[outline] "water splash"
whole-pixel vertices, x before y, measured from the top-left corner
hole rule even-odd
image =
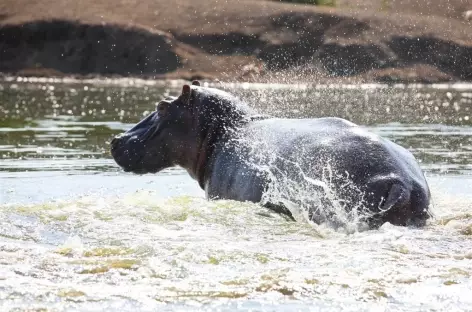
[[[288,175],[278,168],[274,168],[268,172],[271,182],[268,189],[263,198],[263,202],[280,202],[289,208],[293,214],[302,215],[305,220],[316,224],[330,227],[336,230],[351,233],[361,230],[366,230],[368,227],[364,220],[371,215],[365,212],[363,201],[364,194],[351,180],[348,173],[342,174],[337,173],[331,164],[330,159],[324,162],[320,161],[319,165],[323,168],[319,180],[309,173],[303,171],[299,163],[279,157],[280,162],[285,163],[284,168],[291,165],[294,170]],[[353,205],[347,201],[341,194],[349,194],[351,198],[357,198]],[[337,184],[342,181],[340,186]]]
[[[262,204],[281,204],[290,210],[295,219],[316,225],[350,233],[368,228],[366,221],[372,214],[368,213],[363,202],[364,198],[364,193],[351,179],[348,172],[337,172],[335,160],[328,157],[321,159],[314,159],[309,151],[305,150],[303,141],[293,147],[297,150],[290,156],[281,155],[271,139],[275,135],[270,133],[247,135],[246,132],[234,140],[234,144],[237,154],[246,155],[247,166],[262,173],[270,182],[262,197]]]
[[[153,191],[139,190],[112,196],[98,194],[32,204],[9,204],[0,206],[0,229],[4,230],[0,241],[0,277],[3,289],[0,299],[4,310],[29,308],[63,310],[73,309],[88,310],[173,310],[181,308],[185,310],[246,310],[260,307],[276,309],[291,307],[298,310],[311,307],[339,310],[347,303],[354,312],[393,304],[401,311],[454,307],[465,308],[471,303],[468,295],[472,273],[470,249],[470,215],[458,215],[448,204],[450,198],[440,196],[438,202],[447,207],[439,220],[421,231],[386,224],[376,231],[358,232],[349,235],[311,226],[305,222],[291,222],[255,204],[226,201],[208,201],[200,197],[179,196],[163,197]],[[470,208],[463,194],[460,211]],[[435,194],[441,194],[442,187],[435,182]],[[7,237],[3,234],[15,233],[19,235]]]

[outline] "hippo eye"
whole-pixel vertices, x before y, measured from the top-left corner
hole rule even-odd
[[[165,102],[161,102],[156,106],[156,110],[159,116],[162,116],[166,114],[169,106],[169,103]]]

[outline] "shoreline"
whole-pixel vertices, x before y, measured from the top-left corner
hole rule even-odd
[[[393,84],[389,83],[370,82],[360,83],[326,83],[306,82],[296,83],[258,82],[228,82],[222,81],[200,80],[202,86],[207,87],[253,90],[264,89],[287,90],[326,89],[363,89],[367,90],[378,89],[428,89],[443,90],[468,91],[472,91],[472,82],[466,81],[461,81],[434,83],[397,83]],[[179,89],[182,85],[191,83],[191,81],[183,79],[145,79],[133,77],[126,77],[116,78],[104,77],[86,78],[64,77],[0,76],[0,84],[52,84],[75,85],[93,85],[97,87],[166,87]]]

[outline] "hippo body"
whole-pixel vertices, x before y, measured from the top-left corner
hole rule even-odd
[[[270,163],[270,167],[275,169],[271,173],[276,175],[277,183],[282,184],[288,180],[298,186],[308,181],[306,190],[318,190],[317,196],[325,196],[323,188],[327,178],[323,177],[329,163],[330,169],[338,173],[348,173],[349,176],[334,177],[330,186],[339,199],[360,203],[364,194],[364,205],[370,203],[371,213],[386,210],[386,214],[369,219],[370,225],[379,225],[387,221],[402,225],[423,223],[427,218],[426,208],[429,203],[429,188],[422,172],[411,153],[397,144],[373,134],[350,122],[340,118],[327,117],[314,119],[270,119],[251,122],[239,133],[233,145],[226,142],[216,149],[211,166],[211,172],[205,184],[206,195],[210,198],[223,198],[244,201],[261,202],[262,196],[271,180],[264,165]],[[339,186],[351,181],[351,186],[358,186],[360,192],[349,190],[345,193]],[[327,221],[328,215],[314,215],[312,210],[309,217],[316,222]],[[245,143],[249,144],[250,148],[241,148]],[[296,199],[284,199],[297,203]],[[324,207],[330,203],[323,201]],[[394,207],[395,213],[390,209]]]
[[[341,118],[287,119],[255,117],[242,102],[223,91],[202,87],[197,84],[190,87],[185,85],[181,96],[165,103],[167,110],[160,119],[152,115],[112,142],[112,154],[117,162],[126,170],[138,173],[156,172],[167,167],[178,165],[184,168],[197,180],[209,199],[227,199],[260,203],[276,211],[292,216],[288,207],[303,207],[314,222],[337,222],[333,207],[337,206],[348,212],[362,213],[362,219],[374,228],[386,222],[398,225],[423,225],[429,217],[428,209],[430,197],[429,189],[423,173],[412,154],[402,147]],[[155,130],[167,122],[171,123],[166,128],[167,132]],[[158,132],[160,138],[149,138],[150,133]]]

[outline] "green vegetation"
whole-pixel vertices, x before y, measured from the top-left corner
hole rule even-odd
[[[280,0],[278,1],[286,2],[299,3],[308,4],[319,5],[330,6],[334,6],[336,5],[336,1],[334,0]]]

